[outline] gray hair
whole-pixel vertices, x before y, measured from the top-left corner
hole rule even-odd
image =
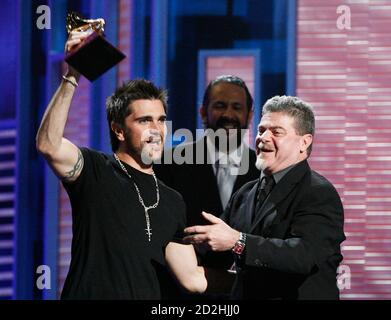
[[[285,96],[275,96],[266,101],[263,107],[262,112],[262,116],[267,113],[277,112],[281,112],[290,116],[294,118],[295,122],[294,126],[297,134],[302,135],[308,134],[315,135],[315,118],[312,106],[297,97],[283,95]],[[308,157],[311,153],[312,149],[312,144],[308,147],[307,151]]]

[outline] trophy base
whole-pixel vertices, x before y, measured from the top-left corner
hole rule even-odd
[[[124,54],[108,42],[104,37],[94,31],[90,36],[89,36],[74,50],[73,50],[66,55],[65,60],[67,63],[92,82],[104,73],[110,69],[126,57]]]

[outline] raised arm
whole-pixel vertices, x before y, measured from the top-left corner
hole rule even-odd
[[[37,149],[46,159],[58,177],[67,181],[73,181],[77,179],[83,167],[83,158],[80,150],[70,141],[63,137],[65,127],[71,103],[80,75],[76,70],[68,66],[68,69],[65,76],[68,80],[63,79],[59,87],[50,102],[46,110],[36,137],[36,145]],[[79,32],[72,32],[70,35],[65,47],[66,53],[83,41],[87,34]]]

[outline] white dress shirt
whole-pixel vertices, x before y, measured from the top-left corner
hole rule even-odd
[[[220,198],[224,210],[232,194],[232,191],[240,168],[243,151],[243,143],[236,149],[228,154],[215,149],[215,145],[207,137],[207,148],[211,161],[214,172],[216,176],[218,188],[219,188]]]

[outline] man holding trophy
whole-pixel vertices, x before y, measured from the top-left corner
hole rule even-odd
[[[166,92],[147,80],[132,80],[117,89],[107,101],[107,116],[113,153],[112,155],[77,146],[63,136],[72,99],[78,84],[81,72],[92,79],[96,76],[91,67],[83,68],[84,58],[77,57],[77,52],[113,57],[102,40],[88,30],[77,29],[70,32],[65,47],[68,64],[67,72],[47,108],[36,138],[37,148],[62,182],[69,195],[72,207],[73,225],[72,255],[70,268],[62,294],[62,299],[160,299],[164,288],[161,284],[167,267],[183,287],[192,293],[205,292],[207,285],[204,269],[198,266],[193,246],[181,244],[185,222],[185,205],[180,195],[157,180],[152,167],[153,161],[161,157],[166,133],[166,119],[167,97]],[[120,55],[115,53],[111,63],[117,64]],[[91,47],[103,49],[104,53],[92,51]],[[94,21],[83,20],[89,25]]]

